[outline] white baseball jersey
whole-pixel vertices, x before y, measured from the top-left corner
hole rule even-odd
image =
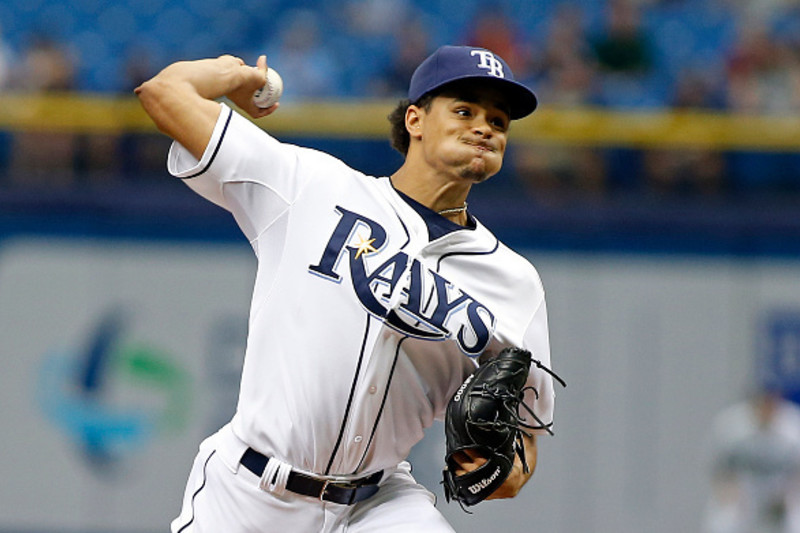
[[[398,466],[435,418],[443,416],[447,401],[475,366],[474,357],[503,345],[523,346],[547,367],[550,363],[545,297],[539,277],[532,264],[505,246],[476,219],[472,228],[459,227],[396,191],[388,177],[368,177],[325,153],[280,142],[223,104],[209,145],[199,162],[176,142],[170,151],[168,168],[198,193],[231,212],[259,259],[249,320],[249,333],[238,407],[232,423],[234,434],[252,448],[307,472],[326,475],[361,474]],[[528,382],[538,391],[538,399],[527,395],[541,421],[552,422],[554,397],[552,380],[545,372],[533,368]]]

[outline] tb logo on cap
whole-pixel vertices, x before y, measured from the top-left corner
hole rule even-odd
[[[485,50],[471,50],[471,56],[479,56],[480,60],[477,66],[488,70],[488,74],[500,78],[504,78],[503,65],[495,56],[492,52]]]

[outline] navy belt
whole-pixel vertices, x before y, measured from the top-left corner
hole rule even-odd
[[[345,505],[350,505],[368,499],[378,491],[378,484],[383,474],[383,470],[366,477],[349,481],[334,481],[317,478],[292,470],[288,477],[286,488],[295,493]],[[249,447],[241,458],[241,464],[257,476],[261,477],[268,462],[269,458]]]

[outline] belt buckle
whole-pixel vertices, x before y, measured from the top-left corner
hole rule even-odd
[[[357,490],[359,485],[346,480],[336,481],[338,480],[325,479],[323,486],[320,492],[319,499],[321,501],[336,501],[334,500],[325,500],[325,496],[327,495],[327,490],[329,486],[334,486],[343,490],[349,491],[349,497],[347,502],[335,502],[338,503],[344,503],[348,505],[352,504],[355,499]]]
[[[323,498],[325,497],[328,486],[330,484],[330,480],[326,479],[325,478],[324,483],[319,495],[319,499],[321,502],[326,500]]]

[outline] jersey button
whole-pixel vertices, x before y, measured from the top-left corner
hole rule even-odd
[[[371,386],[370,386],[368,390],[370,394],[375,394],[377,391],[377,387],[373,385]]]
[[[363,439],[363,437],[359,435],[355,436],[354,440],[356,443],[360,443]]]

